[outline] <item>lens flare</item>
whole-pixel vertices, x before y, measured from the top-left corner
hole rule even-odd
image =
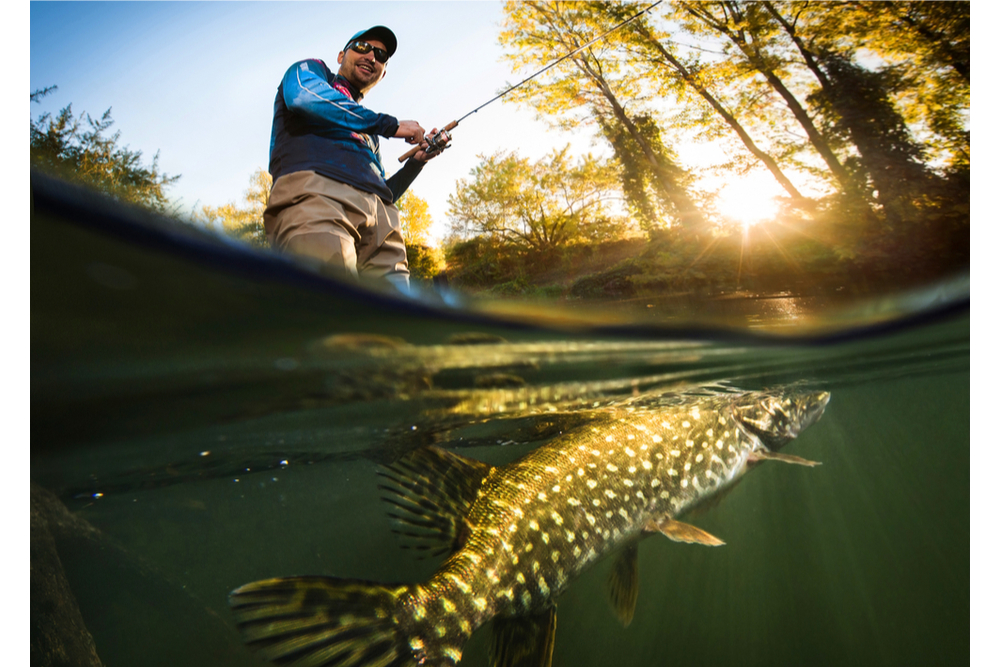
[[[745,230],[759,223],[774,219],[779,211],[774,199],[776,195],[772,183],[767,182],[767,177],[752,175],[724,186],[717,194],[716,209],[723,217],[739,225]]]

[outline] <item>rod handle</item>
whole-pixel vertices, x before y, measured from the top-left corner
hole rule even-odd
[[[399,157],[399,162],[401,163],[412,157],[420,150],[420,145],[414,147],[406,153]]]

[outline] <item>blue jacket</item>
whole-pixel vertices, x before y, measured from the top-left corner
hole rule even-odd
[[[411,159],[391,179],[386,179],[380,156],[378,136],[392,137],[400,125],[396,117],[371,111],[357,103],[363,96],[346,79],[333,73],[322,60],[311,59],[297,62],[288,69],[279,86],[275,100],[270,149],[269,171],[273,180],[290,173],[309,170],[376,195],[390,203],[398,199],[423,167],[423,163]]]

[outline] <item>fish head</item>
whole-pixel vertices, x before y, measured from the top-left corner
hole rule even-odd
[[[759,392],[746,394],[736,399],[732,405],[733,417],[744,432],[756,437],[771,451],[776,451],[798,436],[800,432],[820,419],[830,398],[830,393],[825,391],[818,392]]]

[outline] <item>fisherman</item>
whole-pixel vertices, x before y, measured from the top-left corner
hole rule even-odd
[[[394,32],[381,25],[353,34],[337,57],[339,70],[335,75],[322,60],[311,59],[296,62],[286,72],[278,88],[274,106],[269,169],[273,183],[263,220],[269,244],[278,249],[318,260],[337,274],[352,277],[382,277],[404,292],[409,288],[409,271],[403,234],[395,204],[426,163],[441,151],[430,151],[420,123],[373,111],[360,104],[362,98],[385,76],[388,62],[398,48]],[[420,149],[388,180],[381,161],[378,136],[401,138]]]

